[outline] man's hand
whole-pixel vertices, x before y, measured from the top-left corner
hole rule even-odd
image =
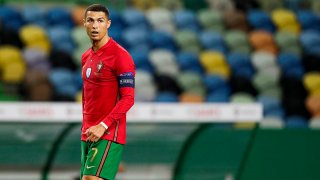
[[[99,125],[92,126],[86,130],[85,134],[87,135],[87,141],[96,142],[103,136],[107,129],[102,125],[101,124],[97,124]]]

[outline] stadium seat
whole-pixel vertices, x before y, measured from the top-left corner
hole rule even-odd
[[[63,26],[59,26],[57,25],[55,26],[47,28],[48,36],[52,45],[52,50],[55,51],[63,51],[67,53],[73,52],[75,48],[75,44],[74,43],[69,29]]]
[[[21,29],[19,31],[19,35],[22,41],[26,46],[27,47],[33,47],[38,48],[42,50],[47,53],[49,53],[51,49],[51,44],[47,35],[46,31],[42,27],[34,25],[28,25],[21,27]]]
[[[176,58],[174,54],[170,51],[163,49],[154,49],[156,50],[152,50],[149,54],[149,59],[152,65],[155,69],[155,72],[158,74],[163,74],[175,77],[179,74],[179,68],[177,64],[176,63]]]
[[[254,96],[248,93],[242,92],[237,92],[232,94],[231,94],[230,98],[230,102],[233,103],[252,103],[256,102],[256,100]]]
[[[78,90],[75,81],[75,75],[71,70],[64,68],[55,68],[50,71],[49,76],[50,83],[52,83],[54,89],[58,96],[64,96],[74,99],[76,95]]]
[[[156,30],[149,33],[150,44],[151,48],[155,49],[160,48],[170,50],[174,52],[178,51],[177,50],[177,46],[172,35],[167,32],[163,31]]]
[[[157,95],[155,99],[155,102],[170,102],[175,103],[179,101],[179,100],[178,96],[174,93],[168,92],[161,92],[157,93]]]
[[[22,52],[23,57],[24,61],[28,68],[29,69],[36,69],[43,72],[47,72],[46,73],[50,71],[51,66],[48,60],[48,55],[44,52],[38,49],[34,48],[25,48]]]
[[[217,91],[219,92],[214,92],[208,93],[207,97],[206,95],[206,100],[207,102],[216,103],[227,103],[229,102],[230,94],[224,91]]]
[[[73,22],[74,22],[75,26],[83,26],[83,21],[86,8],[86,6],[80,5],[75,5],[70,11]]]
[[[203,81],[202,76],[199,75],[199,74],[192,72],[181,72],[177,77],[177,82],[180,88],[182,89],[183,93],[189,93],[198,95],[204,98],[206,91]]]
[[[177,63],[180,70],[181,71],[190,71],[195,72],[201,74],[205,73],[199,61],[198,55],[194,53],[181,51],[177,53],[176,58]]]
[[[257,102],[261,103],[263,107],[263,115],[267,117],[276,117],[281,118],[281,119],[285,117],[285,113],[283,109],[281,104],[281,100],[276,98],[272,96],[264,95],[258,95],[257,100]]]
[[[147,28],[136,26],[132,27],[130,27],[125,29],[123,32],[122,36],[123,40],[124,43],[127,48],[131,48],[137,45],[137,42],[139,42],[139,45],[144,44],[148,46],[150,45],[149,42],[149,38],[148,33],[149,35],[149,31]]]
[[[134,49],[130,49],[130,51],[129,51],[134,61],[135,65],[138,70],[142,70],[147,71],[150,73],[155,73],[154,68],[150,62],[149,59],[149,54],[150,50],[145,48],[132,48]]]
[[[71,54],[61,51],[52,51],[50,54],[49,59],[52,69],[56,69],[63,68],[73,71],[76,71],[78,67],[73,59]]]
[[[197,18],[199,23],[203,30],[208,31],[216,31],[222,33],[224,30],[224,22],[222,14],[216,10],[212,9],[201,9],[197,14]]]
[[[261,93],[262,93],[268,90],[269,89],[275,88],[279,86],[280,72],[279,68],[271,67],[267,68],[263,69],[265,70],[261,70],[254,75],[253,80],[253,84],[256,89]]]
[[[217,10],[222,13],[226,13],[230,12],[235,11],[234,2],[233,0],[207,0],[208,6],[209,9],[213,9]]]
[[[278,48],[273,38],[273,34],[270,33],[266,31],[258,30],[254,30],[256,31],[251,31],[249,35],[249,39],[251,43],[251,45],[255,51],[264,51],[269,52],[276,55],[278,52]]]
[[[142,11],[143,11],[154,8],[159,6],[159,2],[155,0],[132,0],[131,3],[133,7]]]
[[[218,51],[224,54],[228,53],[227,52],[227,48],[225,43],[224,40],[223,36],[218,32],[214,31],[201,31],[199,35],[198,34],[198,38],[203,49],[205,50],[209,50]]]
[[[234,76],[247,77],[245,78],[251,79],[255,73],[255,71],[251,63],[250,56],[246,54],[238,53],[229,53],[227,56],[227,62],[230,68],[233,75]]]
[[[149,24],[143,12],[137,9],[131,8],[126,8],[122,13],[122,17],[124,24],[128,27],[133,27],[148,28],[149,26]]]
[[[283,76],[288,77],[295,77],[298,79],[302,79],[303,76],[305,72],[304,73],[304,69],[301,58],[298,56],[294,54],[290,53],[280,53],[277,58],[277,62],[281,69],[282,73]]]
[[[300,25],[298,21],[294,12],[288,9],[276,9],[272,11],[271,15],[273,23],[276,25],[278,31],[286,31],[298,34],[300,31]]]
[[[276,9],[282,8],[283,6],[283,0],[257,0],[259,4],[261,9],[264,11],[269,13]]]
[[[229,78],[231,73],[228,65],[223,54],[220,53],[215,51],[202,51],[200,55],[200,62],[204,68],[206,73],[213,74],[217,74],[221,75],[226,78]]]
[[[190,92],[184,92],[186,93],[182,93],[179,97],[179,102],[184,103],[203,103],[205,101],[204,96],[202,96],[196,93]]]
[[[302,49],[300,43],[299,37],[297,34],[290,32],[281,31],[277,31],[274,36],[275,41],[279,48],[282,53],[293,53],[297,55],[301,55],[302,53]]]
[[[198,32],[199,30],[199,25],[196,16],[193,11],[189,10],[181,9],[182,10],[177,10],[173,12],[173,20],[175,24],[175,25],[179,30],[184,29],[193,30],[191,31]]]
[[[157,92],[153,77],[152,78],[152,74],[148,72],[140,70],[138,70],[136,71],[135,82],[135,98],[137,102],[141,101],[150,102],[155,100]]]
[[[182,1],[178,0],[179,1],[166,0],[162,0],[158,3],[160,3],[160,6],[166,9],[168,9],[172,11],[181,9],[183,8],[183,4]]]
[[[312,30],[307,30],[309,31],[305,31],[301,32],[300,39],[301,44],[303,48],[305,54],[311,55],[315,55],[320,56],[320,33],[316,31]]]
[[[247,20],[246,14],[245,13],[241,11],[236,10],[234,11],[230,11],[224,12],[224,22],[226,29],[235,30],[237,30],[242,31],[248,33],[250,29],[249,24]]]
[[[224,92],[228,94],[228,95],[231,94],[231,89],[227,80],[223,77],[219,75],[207,74],[209,75],[205,75],[204,78],[203,82],[206,87],[208,93],[219,92]]]
[[[176,30],[176,28],[173,22],[173,16],[171,11],[167,9],[163,8],[152,8],[146,12],[146,17],[153,28],[154,30],[158,30],[165,31],[171,34],[173,34]]]
[[[230,30],[226,31],[224,39],[230,52],[236,52],[248,54],[251,52],[251,47],[248,38],[247,34],[245,32],[237,30]]]
[[[283,129],[285,127],[285,123],[284,122],[281,118],[277,117],[273,117],[269,116],[271,117],[264,117],[261,121],[259,125],[260,128],[265,129]]]
[[[320,129],[320,117],[313,117],[315,118],[311,118],[309,122],[309,128],[314,129]]]
[[[263,11],[259,9],[251,9],[247,14],[247,19],[250,26],[255,30],[262,30],[272,33],[276,32],[275,31],[275,26],[272,21],[269,14],[268,13]]]
[[[290,128],[306,128],[308,127],[308,123],[306,118],[301,116],[290,116],[285,119],[286,123],[285,122],[285,127]]]
[[[24,20],[21,15],[19,10],[17,8],[9,6],[0,6],[0,20],[6,30],[7,29],[17,32],[18,32],[21,27],[25,24]]]
[[[259,71],[260,70],[264,70],[266,68],[270,68],[277,67],[277,60],[275,55],[271,53],[264,51],[256,51],[251,54],[251,62],[254,68]]]
[[[303,78],[303,82],[304,86],[310,95],[311,94],[319,94],[320,92],[320,72],[314,71],[316,72],[309,72],[305,73],[304,77]]]
[[[291,10],[295,11],[299,11],[298,10],[306,8],[308,9],[311,7],[308,7],[309,2],[308,1],[300,0],[284,0],[284,6]]]
[[[23,62],[22,55],[20,51],[17,47],[11,46],[0,46],[0,68],[1,68],[13,62]]]
[[[71,13],[67,8],[61,7],[53,7],[49,8],[46,14],[46,20],[48,24],[48,25],[53,26],[63,26],[66,28],[70,28],[70,29],[74,27],[74,25],[75,25],[71,15]]]
[[[310,10],[300,10],[296,13],[298,21],[301,25],[301,28],[304,30],[315,30],[319,31],[320,25],[320,17],[314,12]]]
[[[312,118],[313,117],[320,117],[320,93],[318,94],[316,94],[308,96],[306,100],[306,107]]]
[[[26,65],[21,61],[13,61],[6,65],[2,67],[1,66],[2,74],[2,78],[1,76],[2,81],[8,83],[17,84],[21,83],[24,77],[26,69]]]
[[[198,37],[196,33],[190,30],[178,30],[174,35],[174,37],[175,41],[180,49],[180,51],[185,51],[195,53],[199,53],[201,48],[200,45],[200,43]]]
[[[29,5],[27,6],[26,6],[21,9],[21,13],[23,17],[26,22],[26,23],[30,24],[34,24],[40,26],[44,28],[48,26],[48,24],[46,21],[46,10],[42,7],[38,5]],[[82,16],[81,23],[83,18]]]

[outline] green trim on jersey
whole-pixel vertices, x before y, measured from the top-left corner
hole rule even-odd
[[[122,157],[123,145],[111,141],[105,140],[100,140],[97,142],[89,142],[81,141],[81,180],[83,175],[87,175],[96,176],[101,178],[110,180],[114,180]]]

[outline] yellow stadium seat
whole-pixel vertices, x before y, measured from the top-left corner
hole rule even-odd
[[[21,28],[19,34],[22,41],[27,45],[31,45],[40,41],[40,42],[45,41],[49,41],[47,35],[45,31],[42,27],[34,25],[26,25]]]
[[[309,93],[313,94],[317,94],[317,92],[320,92],[320,73],[318,72],[309,72],[305,74],[303,80],[304,86],[308,91]]]
[[[277,9],[273,11],[272,10],[271,16],[272,20],[279,30],[283,31],[296,32],[294,33],[300,32],[300,26],[293,11],[285,9]]]
[[[23,60],[22,55],[20,51],[17,47],[11,46],[0,46],[0,69],[1,69],[7,65],[13,62],[22,62]]]
[[[39,49],[47,54],[49,54],[51,50],[51,43],[49,41],[43,40],[45,41],[41,41],[35,42],[29,45],[26,46],[30,48],[35,48]]]
[[[13,62],[9,64],[8,64],[2,68],[2,79],[4,82],[11,83],[20,83],[23,79],[26,71],[26,67],[24,63],[22,62],[20,62],[16,61],[18,62]]]
[[[223,54],[219,52],[211,51],[205,51],[200,54],[200,62],[204,68],[207,73],[212,74],[218,74],[223,76],[224,77],[228,78],[230,75],[230,70],[228,65]]]

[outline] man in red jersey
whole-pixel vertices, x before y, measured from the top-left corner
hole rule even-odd
[[[126,114],[134,103],[134,93],[135,65],[129,53],[108,35],[108,29],[112,23],[109,17],[109,11],[104,5],[94,4],[85,9],[84,26],[92,43],[92,47],[87,50],[82,56],[83,101],[83,115],[81,145],[82,154],[81,157],[81,176],[82,180],[101,180],[106,179],[111,180],[115,178],[118,169],[122,154],[123,146],[126,142]]]

